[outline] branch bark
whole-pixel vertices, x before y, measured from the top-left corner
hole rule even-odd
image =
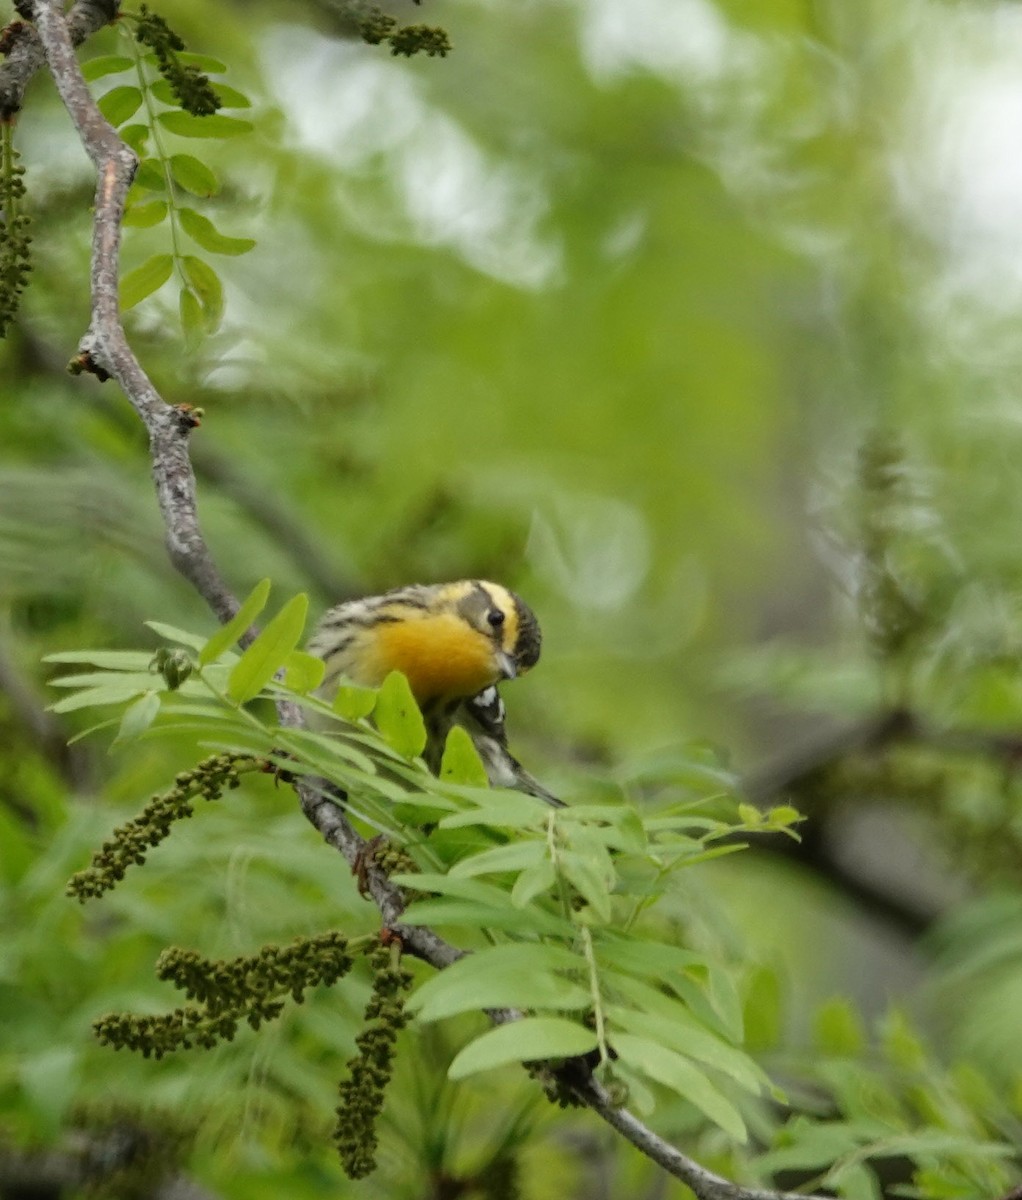
[[[9,119],[21,109],[28,84],[38,71],[46,65],[46,56],[39,35],[27,24],[15,22],[5,30],[8,47],[6,60],[0,68],[0,118]],[[76,46],[116,18],[120,0],[78,0],[67,13],[66,26],[71,43]]]
[[[188,451],[188,437],[196,422],[186,407],[171,407],[160,396],[130,349],[120,321],[117,294],[120,236],[125,197],[138,161],[101,115],[83,80],[58,0],[31,0],[37,31],[59,93],[98,174],[91,270],[92,318],[79,347],[81,368],[116,380],[149,432],[153,476],[172,563],[193,585],[222,623],[231,618],[239,607],[207,548],[198,523],[195,482]],[[688,1185],[700,1200],[813,1200],[807,1196],[740,1186],[715,1175],[662,1139],[626,1110],[614,1106],[604,1089],[588,1075],[569,1084],[580,1100],[652,1161]],[[386,926],[399,936],[408,951],[438,969],[448,967],[464,953],[427,928],[401,925],[404,896],[370,860],[366,869],[367,886]],[[301,778],[295,783],[303,812],[327,843],[340,852],[350,866],[366,863],[366,844],[344,815],[342,796],[326,782]],[[283,726],[300,729],[305,721],[299,707],[287,701],[278,704],[278,717]],[[497,1020],[514,1020],[515,1013],[490,1014]]]

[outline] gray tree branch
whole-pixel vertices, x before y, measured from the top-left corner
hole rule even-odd
[[[6,60],[0,68],[0,118],[9,119],[20,110],[28,84],[34,76],[47,62],[39,35],[27,24],[15,22],[5,30],[7,44]],[[91,35],[116,18],[120,0],[77,0],[64,19],[72,45],[79,45]]]

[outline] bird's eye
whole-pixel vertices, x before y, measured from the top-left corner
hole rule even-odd
[[[500,627],[505,622],[505,613],[498,609],[492,609],[487,614],[487,620],[492,627]]]

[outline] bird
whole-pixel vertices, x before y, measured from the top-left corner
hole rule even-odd
[[[363,687],[378,687],[394,669],[405,675],[427,726],[427,743],[423,756],[431,772],[438,773],[447,735],[458,724],[470,735],[492,786],[514,788],[561,808],[564,803],[542,786],[507,749],[506,711],[497,685],[529,671],[539,660],[542,639],[539,623],[525,600],[502,585],[484,580],[467,579],[447,583],[406,585],[378,595],[344,601],[325,612],[307,643],[308,652],[324,660],[326,669],[320,692],[325,695],[343,679]]]

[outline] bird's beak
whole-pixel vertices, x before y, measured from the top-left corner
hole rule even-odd
[[[518,669],[512,657],[503,651],[497,653],[496,658],[501,674],[501,679],[514,679],[518,673]]]

